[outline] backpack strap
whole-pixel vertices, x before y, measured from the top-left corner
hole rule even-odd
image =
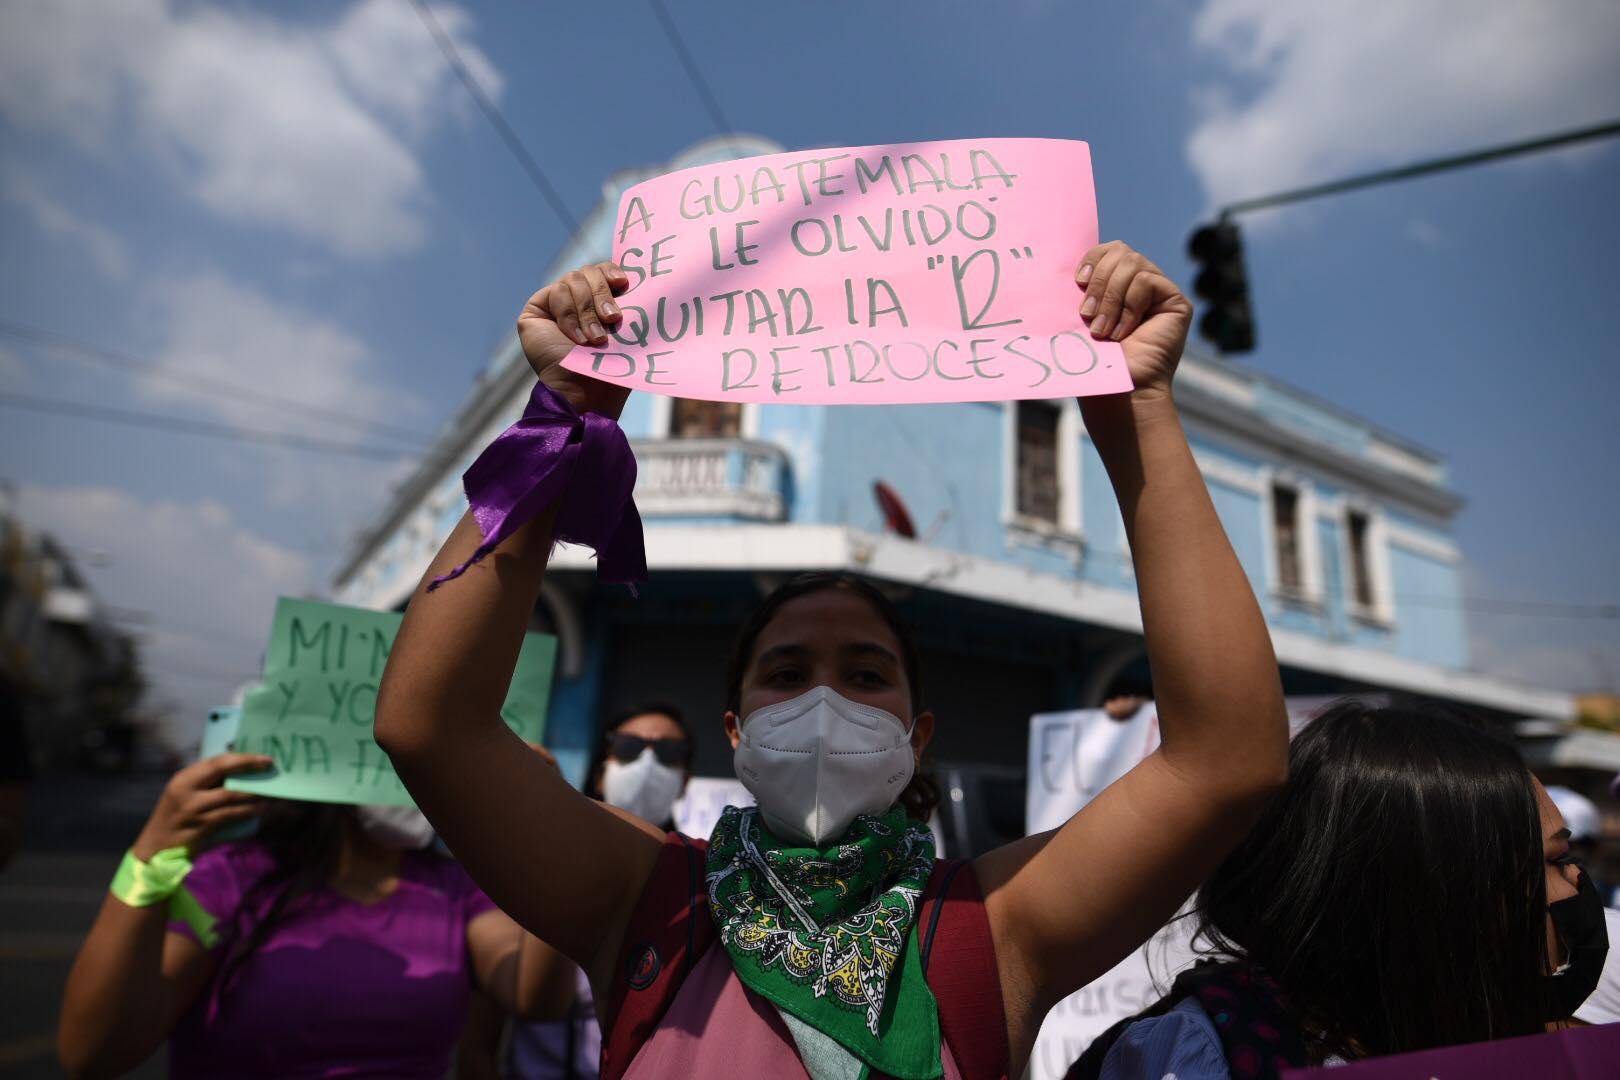
[[[657,1027],[695,963],[717,937],[707,904],[705,865],[707,843],[670,831],[626,928],[605,1008],[601,1009],[603,1037],[600,1080],[619,1080]]]
[[[965,1080],[1006,1080],[1009,1064],[1006,1022],[994,945],[978,879],[968,859],[937,860],[921,900],[919,922],[922,969],[937,1002],[943,1039],[948,1043]]]

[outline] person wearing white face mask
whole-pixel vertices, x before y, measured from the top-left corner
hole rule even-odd
[[[727,808],[708,842],[662,831],[586,799],[523,752],[498,715],[520,641],[540,593],[554,540],[583,539],[596,549],[603,576],[632,579],[641,549],[629,446],[615,424],[628,392],[560,366],[577,346],[606,343],[631,277],[613,263],[586,267],[535,293],[519,318],[519,342],[539,378],[526,413],[470,470],[491,513],[464,517],[423,577],[391,651],[378,698],[376,735],[404,782],[480,883],[525,926],[581,965],[594,986],[604,1031],[603,1078],[693,1076],[992,1078],[1020,1075],[1048,1009],[1122,960],[1161,926],[1240,838],[1287,775],[1287,723],[1278,671],[1261,611],[1223,531],[1181,425],[1171,388],[1191,318],[1191,304],[1151,262],[1117,241],[1089,249],[1076,271],[1077,324],[1121,345],[1134,391],[1080,401],[1085,427],[1111,478],[1131,549],[1160,723],[1161,747],[1059,829],[965,860],[937,860],[925,820],[937,793],[918,764],[934,732],[915,643],[892,603],[870,583],[838,574],[805,575],[774,590],[744,627],[727,680],[724,725],[757,808]],[[541,826],[513,843],[512,816]],[[979,512],[997,513],[990,493]]]
[[[587,769],[585,794],[665,830],[671,829],[673,809],[690,776],[693,741],[680,711],[668,703],[647,703],[618,715],[601,732],[596,752]],[[602,1039],[590,983],[578,966],[548,946],[539,945],[542,1019],[512,1026],[507,1074],[514,1080],[588,1080],[597,1076]]]
[[[605,728],[587,778],[586,794],[667,830],[672,824],[673,808],[689,781],[693,749],[691,734],[679,709],[669,703],[648,703],[618,715]]]

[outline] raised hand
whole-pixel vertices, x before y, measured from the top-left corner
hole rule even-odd
[[[262,810],[263,800],[251,793],[225,789],[222,785],[228,776],[265,770],[273,765],[272,759],[263,755],[240,753],[224,753],[203,760],[177,772],[168,782],[133,847],[136,857],[148,862],[157,852],[176,847],[194,848],[221,826],[253,816]]]
[[[577,346],[606,345],[609,341],[608,328],[622,320],[622,313],[613,298],[629,289],[629,277],[614,262],[602,262],[572,271],[530,297],[516,323],[525,357],[540,379],[568,400],[577,413],[594,412],[617,418],[629,393],[626,389],[564,369],[559,363]]]
[[[1076,281],[1086,296],[1080,308],[1094,338],[1118,341],[1122,346],[1138,399],[1167,396],[1188,335],[1193,307],[1177,286],[1154,263],[1119,240],[1095,246],[1084,255],[1076,273]]]

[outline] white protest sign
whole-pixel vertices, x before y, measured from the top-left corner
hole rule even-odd
[[[754,805],[754,798],[736,778],[694,777],[689,780],[684,792],[674,805],[672,816],[675,830],[684,835],[708,839],[724,808],[729,805],[742,807]]]

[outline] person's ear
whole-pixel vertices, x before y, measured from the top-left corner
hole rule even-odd
[[[916,716],[911,736],[911,743],[919,760],[933,737],[935,725],[935,718],[931,711],[925,711]]]
[[[723,715],[724,730],[731,746],[734,750],[740,742],[740,725],[737,715],[734,711],[728,710]]]

